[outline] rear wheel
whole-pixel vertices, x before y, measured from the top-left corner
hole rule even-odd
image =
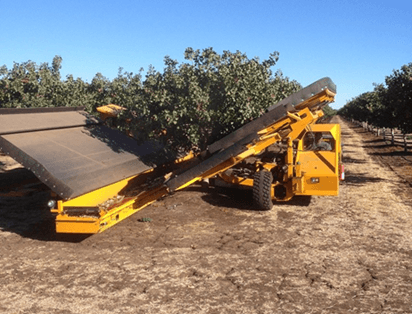
[[[273,178],[271,173],[265,169],[255,173],[253,179],[253,197],[254,201],[259,208],[265,210],[270,210],[273,206],[271,194],[271,190]]]

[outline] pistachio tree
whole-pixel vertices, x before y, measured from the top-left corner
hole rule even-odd
[[[294,81],[290,81],[279,71],[273,74],[271,68],[278,61],[278,52],[271,54],[268,59],[261,62],[258,58],[249,59],[247,55],[238,51],[234,52],[225,51],[220,55],[210,47],[201,51],[187,48],[184,55],[186,61],[181,64],[167,56],[164,61],[165,68],[162,73],[151,68],[146,75],[139,98],[139,102],[129,105],[122,115],[122,128],[131,128],[138,139],[145,140],[149,138],[158,140],[175,150],[203,150],[210,144],[248,122],[261,115],[268,107],[299,89],[300,85]]]

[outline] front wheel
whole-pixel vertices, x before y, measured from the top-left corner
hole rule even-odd
[[[253,196],[254,202],[258,205],[259,209],[268,210],[272,209],[273,205],[271,194],[272,183],[273,179],[272,173],[265,169],[255,173],[253,179]]]

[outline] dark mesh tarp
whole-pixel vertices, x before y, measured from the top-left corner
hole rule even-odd
[[[150,160],[142,161],[147,156],[154,153],[158,148],[151,144],[137,145],[136,141],[115,130],[96,124],[98,120],[80,111],[46,113],[4,114],[0,111],[0,132],[7,133],[0,136],[0,150],[12,157],[31,171],[44,183],[61,197],[67,199],[75,197],[140,173],[151,168]],[[83,122],[83,126],[69,127]],[[18,132],[11,134],[10,130]],[[8,124],[9,130],[4,126]]]
[[[0,135],[30,132],[42,130],[47,130],[89,125],[98,124],[99,120],[83,111],[68,107],[64,107],[62,108],[38,108],[16,109],[0,109]]]

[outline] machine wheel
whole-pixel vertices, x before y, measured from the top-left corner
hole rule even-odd
[[[260,209],[267,210],[272,209],[273,205],[271,195],[271,187],[273,179],[271,172],[265,170],[265,169],[255,173],[253,179],[253,196],[254,202],[258,205]]]

